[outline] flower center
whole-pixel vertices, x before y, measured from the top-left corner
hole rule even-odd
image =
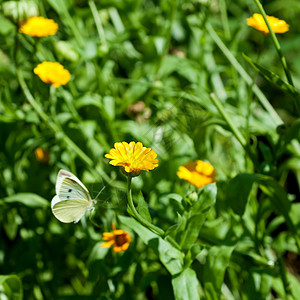
[[[128,242],[126,236],[126,234],[122,233],[124,234],[116,235],[115,238],[115,242],[117,246],[121,246],[127,242]]]

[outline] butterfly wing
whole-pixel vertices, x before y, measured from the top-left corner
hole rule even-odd
[[[82,199],[73,199],[61,200],[57,195],[52,199],[51,204],[51,208],[54,215],[58,220],[64,223],[68,223],[75,222],[79,221],[81,217],[85,214],[86,210],[90,207],[90,203],[88,200]]]
[[[58,196],[60,200],[82,199],[86,200],[91,201],[91,198],[87,189],[83,184],[76,176],[69,172],[64,170],[60,170],[58,174],[56,185],[56,193]]]
[[[92,207],[93,202],[92,201],[88,191],[81,181],[73,174],[65,170],[60,170],[57,177],[56,188],[56,196],[52,199],[51,204],[51,208],[53,213],[57,219],[64,223],[77,222],[84,214],[88,208]]]

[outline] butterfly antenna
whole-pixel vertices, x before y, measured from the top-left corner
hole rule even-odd
[[[106,187],[107,186],[103,186],[101,190],[99,191],[94,200],[98,201],[97,200],[98,196],[99,196]]]

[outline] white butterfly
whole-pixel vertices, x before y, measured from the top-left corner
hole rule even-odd
[[[57,177],[56,186],[56,194],[51,202],[51,208],[54,215],[58,220],[64,223],[78,222],[87,211],[93,209],[93,207],[95,200],[92,200],[89,193],[87,189],[81,181],[73,174],[65,170],[60,170]]]

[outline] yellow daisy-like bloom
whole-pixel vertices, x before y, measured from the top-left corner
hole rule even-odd
[[[129,233],[123,230],[118,230],[116,229],[114,224],[112,224],[112,226],[113,232],[104,232],[103,235],[103,240],[108,241],[101,244],[101,247],[114,247],[113,251],[115,252],[119,252],[127,250],[131,241],[131,237],[130,237]]]
[[[30,18],[24,23],[23,23],[19,29],[19,32],[22,33],[29,35],[33,37],[42,37],[56,34],[56,33],[58,29],[58,24],[53,20],[38,16],[34,16]]]
[[[266,24],[262,15],[260,14],[255,13],[252,17],[248,18],[247,19],[247,24],[252,27],[268,35],[269,31],[269,30]],[[274,33],[284,33],[288,31],[289,29],[289,25],[284,21],[272,16],[267,16],[267,19]]]
[[[46,83],[51,84],[56,87],[58,87],[61,85],[65,85],[70,79],[70,74],[68,70],[64,69],[64,68],[60,63],[56,62],[49,62],[45,61],[37,66],[34,70],[34,73],[38,75],[42,81]]]
[[[195,161],[191,161],[182,166],[180,166],[178,171],[177,173],[178,177],[187,181],[192,184],[198,188],[199,188],[208,184],[215,182],[216,173],[213,166],[210,163],[199,160]]]
[[[48,163],[49,161],[49,153],[48,151],[43,149],[39,147],[34,150],[35,155],[37,160],[42,163]]]
[[[142,170],[148,171],[153,169],[158,166],[158,160],[156,159],[157,155],[154,151],[149,148],[143,147],[143,144],[140,142],[134,143],[136,142],[130,142],[129,144],[126,142],[118,142],[120,143],[115,143],[114,148],[111,149],[109,153],[105,155],[105,157],[111,159],[110,164],[117,166],[122,166],[125,172],[130,174],[131,177],[138,176]]]

